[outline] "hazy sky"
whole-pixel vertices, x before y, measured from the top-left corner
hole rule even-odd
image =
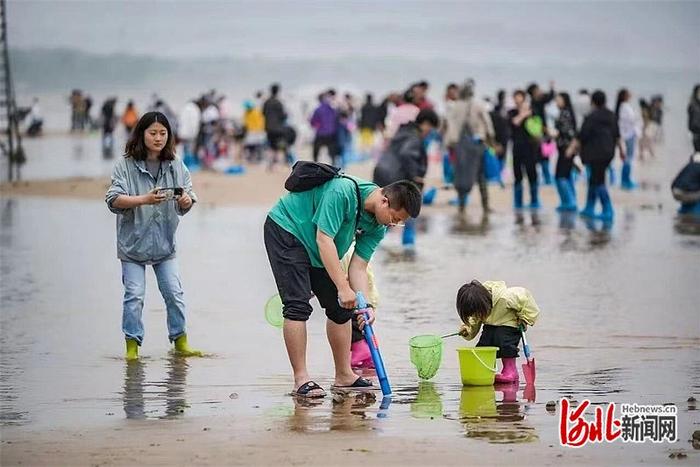
[[[353,2],[175,1],[56,1],[8,0],[10,47],[28,48],[67,47],[100,54],[119,53],[185,57],[230,56],[278,58],[318,58],[352,56],[417,58],[446,58],[474,63],[583,64],[595,63],[700,69],[700,34],[697,29],[700,16],[700,2],[561,2],[539,3],[405,2],[382,0],[367,2]]]

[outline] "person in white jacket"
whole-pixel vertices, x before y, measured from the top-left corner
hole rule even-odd
[[[194,101],[190,101],[185,104],[182,110],[179,117],[178,138],[181,142],[183,146],[183,159],[187,165],[192,165],[195,161],[195,150],[197,138],[200,130],[201,120],[201,111],[199,105]]]
[[[639,119],[631,103],[631,94],[628,89],[622,88],[618,93],[616,107],[615,111],[620,132],[620,136],[625,145],[626,153],[626,157],[623,163],[621,177],[621,188],[628,190],[634,189],[637,185],[632,179],[631,173],[637,138],[640,134]]]

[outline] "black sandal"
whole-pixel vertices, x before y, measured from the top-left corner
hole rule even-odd
[[[296,391],[292,391],[291,395],[300,397],[309,398],[320,398],[325,397],[326,393],[324,389],[313,381],[309,381],[301,385]],[[323,393],[309,394],[312,391],[319,391],[319,389]]]
[[[336,385],[333,386],[334,389],[374,389],[374,385],[371,381],[367,379],[362,377],[358,377],[351,385],[344,386]]]

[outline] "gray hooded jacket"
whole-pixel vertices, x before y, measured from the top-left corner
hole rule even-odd
[[[179,221],[179,217],[189,211],[180,209],[175,199],[152,205],[143,205],[135,208],[121,209],[114,207],[113,203],[119,195],[137,196],[146,194],[156,187],[182,187],[195,204],[197,197],[193,190],[189,171],[181,160],[162,161],[157,177],[153,177],[146,168],[145,161],[138,161],[130,157],[121,157],[116,163],[112,173],[111,184],[105,196],[105,200],[110,211],[117,214],[117,255],[120,260],[142,264],[155,264],[174,258],[176,249],[175,234]]]

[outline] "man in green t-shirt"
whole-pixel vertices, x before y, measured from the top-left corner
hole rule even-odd
[[[270,211],[264,227],[265,246],[283,306],[284,323],[283,332],[287,350],[294,374],[294,387],[293,394],[306,397],[324,397],[325,391],[309,377],[306,365],[306,323],[312,311],[309,301],[314,294],[328,316],[326,329],[335,364],[335,387],[372,387],[371,382],[355,374],[350,367],[351,322],[356,304],[356,292],[361,292],[368,298],[369,290],[366,269],[372,255],[385,234],[387,226],[401,225],[410,217],[417,218],[422,204],[421,192],[414,183],[404,180],[382,187],[360,179],[340,177],[307,191],[289,193],[283,196]],[[355,249],[346,275],[340,261],[355,240]],[[361,201],[360,218],[357,224],[358,198],[355,182],[359,186]],[[370,325],[374,320],[374,314],[370,312]],[[360,327],[364,327],[364,320],[360,317]]]

